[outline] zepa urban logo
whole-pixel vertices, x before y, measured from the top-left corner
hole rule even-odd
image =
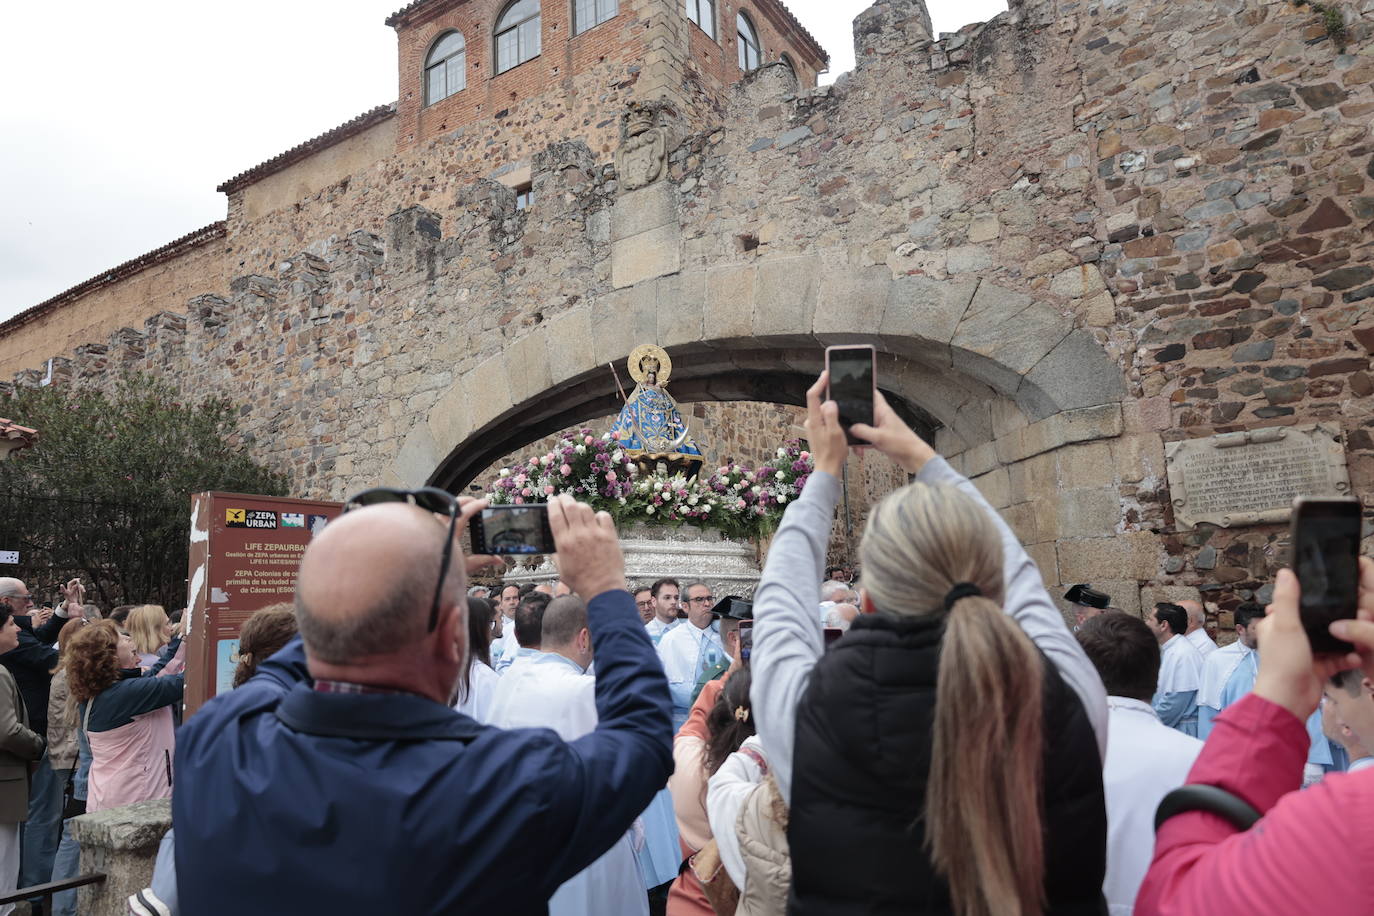
[[[262,510],[250,510],[226,508],[226,527],[258,529],[277,529],[277,516],[275,512]]]

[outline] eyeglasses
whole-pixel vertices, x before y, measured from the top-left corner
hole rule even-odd
[[[459,506],[456,497],[446,491],[431,487],[426,487],[413,490],[382,487],[367,490],[352,496],[345,504],[344,512],[358,508],[388,503],[406,503],[434,513],[449,515],[450,526],[443,550],[440,570],[432,602],[426,633],[431,633],[436,629],[443,586],[451,563],[452,549],[459,511]]]
[[[653,599],[635,602],[640,609],[652,607],[654,603]]]
[[[31,594],[25,594],[23,595],[13,595],[3,596],[3,600],[19,600],[31,604],[34,602]]]
[[[687,599],[689,603],[699,603],[714,604],[715,600],[713,596],[708,595],[704,596],[692,597]]]

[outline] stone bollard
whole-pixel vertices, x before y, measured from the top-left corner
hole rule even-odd
[[[73,835],[81,847],[80,874],[101,873],[106,875],[105,882],[79,888],[78,912],[85,916],[125,916],[128,897],[149,886],[160,842],[172,824],[170,799],[159,799],[85,815],[72,820]]]

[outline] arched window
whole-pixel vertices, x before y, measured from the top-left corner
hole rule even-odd
[[[539,55],[541,50],[541,14],[540,0],[516,0],[507,6],[498,18],[495,29],[495,49],[496,73],[503,73]]]
[[[442,36],[434,45],[430,51],[425,63],[425,105],[431,105],[464,89],[466,84],[466,66],[465,41],[461,32],[451,31]]]
[[[714,39],[716,35],[716,7],[715,0],[685,0],[685,8],[688,18],[697,25],[709,36]]]
[[[792,60],[788,54],[784,53],[780,55],[779,62],[783,64],[792,75],[794,78],[799,80],[799,76],[795,66]]]
[[[615,17],[618,12],[618,0],[575,0],[573,8],[574,24],[574,35],[580,34]]]
[[[738,50],[738,60],[740,68],[747,72],[757,68],[760,64],[761,58],[760,46],[754,26],[745,13],[741,11],[737,16]]]

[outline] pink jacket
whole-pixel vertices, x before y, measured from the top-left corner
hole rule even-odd
[[[1250,693],[1215,720],[1214,729],[1189,776],[1188,783],[1219,786],[1245,800],[1265,816],[1244,834],[1211,813],[1191,812],[1170,818],[1157,834],[1155,857],[1136,900],[1135,916],[1248,916],[1345,913],[1374,914],[1374,880],[1366,872],[1374,857],[1374,770],[1330,776],[1306,791],[1298,792],[1310,742],[1304,723],[1282,707]]]

